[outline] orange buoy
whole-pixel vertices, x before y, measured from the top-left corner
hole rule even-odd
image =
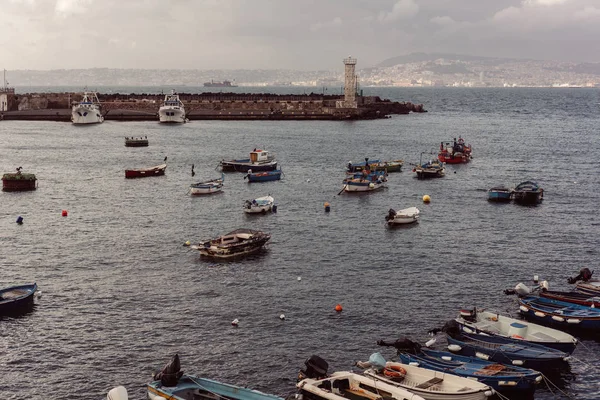
[[[343,309],[341,305],[342,304],[337,304],[335,307],[335,311],[338,312],[344,311],[343,310]]]
[[[68,216],[68,211],[66,210],[62,210],[62,216],[64,217]]]

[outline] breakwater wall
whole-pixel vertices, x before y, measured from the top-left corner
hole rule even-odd
[[[408,102],[395,102],[383,99],[377,96],[357,96],[356,107],[342,107],[344,96],[315,94],[297,95],[221,93],[203,93],[199,94],[179,93],[180,98],[184,104],[187,116],[191,120],[205,120],[212,119],[235,120],[270,119],[281,120],[288,119],[293,120],[316,119],[320,120],[365,119],[384,118],[392,114],[407,114],[411,112],[425,112],[422,104],[415,104]],[[30,93],[28,94],[12,94],[8,96],[8,111],[0,113],[0,118],[6,120],[45,120],[70,121],[70,106],[82,99],[82,93]],[[97,94],[102,105],[102,111],[106,120],[156,120],[158,110],[164,98],[162,94],[99,94]]]

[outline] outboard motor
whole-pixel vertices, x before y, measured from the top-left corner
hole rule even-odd
[[[464,308],[460,309],[459,313],[461,317],[467,321],[473,322],[477,322],[476,321],[477,312],[475,307],[470,307],[472,308]]]
[[[386,221],[389,221],[394,219],[396,215],[396,211],[392,209],[391,208],[388,212],[388,214],[385,218]]]
[[[316,355],[312,355],[304,363],[306,367],[305,369],[300,371],[298,378],[299,381],[306,378],[317,379],[323,379],[327,377],[328,371],[328,364],[325,360],[320,357]]]
[[[383,340],[376,341],[379,346],[395,347],[398,353],[403,353],[418,354],[420,353],[421,345],[418,343],[412,341],[405,337],[398,339],[394,342],[386,342]]]
[[[515,287],[514,289],[506,289],[504,290],[504,294],[509,295],[517,295],[520,297],[526,296],[532,293],[532,291],[529,287],[522,283],[518,283]]]
[[[459,323],[455,320],[453,319],[444,324],[442,328],[442,332],[443,332],[454,338],[460,335],[461,331]]]
[[[153,378],[155,381],[160,380],[162,385],[168,387],[172,387],[176,386],[183,373],[180,369],[180,361],[177,353],[171,360],[171,361],[165,365],[161,372],[155,374]]]
[[[592,277],[594,271],[590,271],[589,268],[585,267],[581,269],[579,274],[575,277],[570,277],[568,278],[568,282],[569,284],[573,284],[581,280],[581,281],[585,282],[589,281]]]

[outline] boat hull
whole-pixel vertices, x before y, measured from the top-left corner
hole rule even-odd
[[[426,349],[423,349],[423,354],[416,355],[404,353],[399,354],[400,361],[406,364],[417,363],[420,367],[451,374],[466,378],[472,379],[489,386],[498,392],[505,393],[526,392],[531,394],[535,392],[537,380],[541,381],[541,376],[539,372],[529,369],[512,366],[505,366],[482,360],[453,354],[445,352]]]
[[[125,145],[127,147],[147,147],[149,144],[148,140],[145,140],[140,139],[136,140],[126,140]]]
[[[221,164],[222,170],[225,172],[243,172],[247,173],[249,169],[253,172],[273,171],[277,169],[277,161],[262,163],[253,163],[248,159],[244,160],[222,161]]]
[[[193,195],[204,195],[222,192],[223,184],[219,184],[217,185],[200,185],[202,186],[195,185],[191,185],[190,188],[190,194]]]
[[[355,193],[370,192],[379,190],[385,188],[385,182],[375,182],[367,180],[362,181],[364,182],[347,181],[344,187],[344,191],[348,193]]]
[[[264,171],[266,172],[258,173],[252,173],[247,175],[248,182],[263,182],[280,180],[281,178],[281,171]]]
[[[600,293],[588,294],[589,293],[571,292],[547,291],[540,291],[539,293],[540,297],[542,297],[559,301],[576,304],[589,307],[600,308]]]
[[[461,154],[463,155],[451,155],[441,154],[441,152],[438,156],[438,160],[447,164],[457,164],[466,163],[470,161],[470,159],[467,155]]]
[[[32,178],[22,179],[18,179],[13,176],[7,176],[8,174],[5,174],[2,180],[2,190],[7,192],[16,191],[29,191],[37,189],[37,180],[34,175]],[[10,174],[11,175],[17,175],[15,174]]]
[[[576,329],[583,329],[587,330],[600,331],[600,310],[593,308],[540,297],[531,296],[518,299],[520,313],[529,319],[535,320],[544,324],[548,324],[563,328]]]
[[[445,169],[437,170],[416,169],[414,172],[416,173],[418,179],[440,178],[445,176]]]
[[[90,107],[78,106],[74,106],[72,109],[72,113],[71,117],[72,123],[78,125],[95,124],[104,122],[104,118],[98,108],[94,106]]]
[[[185,111],[184,109],[180,108],[165,107],[161,107],[158,112],[159,118],[159,123],[183,123],[187,122]]]
[[[142,169],[125,170],[125,178],[130,179],[137,178],[141,178],[155,176],[160,176],[165,175],[166,165],[162,165],[150,168]]]
[[[488,200],[494,202],[510,202],[511,200],[511,192],[509,191],[490,189],[488,192]]]
[[[7,316],[19,314],[30,310],[33,305],[35,293],[37,289],[37,284],[34,284],[15,286],[0,290],[0,316]]]

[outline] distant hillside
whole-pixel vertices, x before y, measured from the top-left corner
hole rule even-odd
[[[377,67],[383,68],[390,67],[400,64],[416,63],[423,62],[430,62],[441,59],[470,62],[475,62],[486,65],[495,65],[510,62],[526,62],[532,60],[526,59],[496,58],[497,57],[484,57],[458,54],[446,53],[426,53],[419,52],[406,55],[398,56],[387,59],[378,64]]]

